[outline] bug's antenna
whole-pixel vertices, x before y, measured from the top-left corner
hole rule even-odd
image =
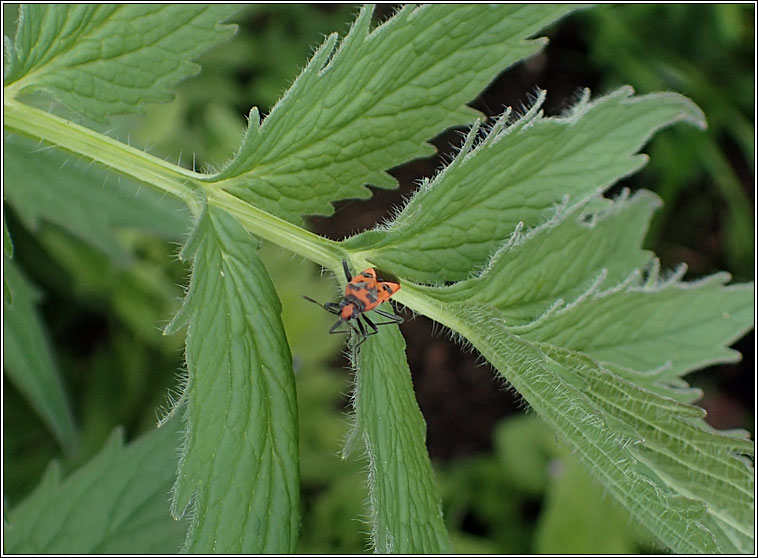
[[[323,305],[317,301],[307,296],[303,295],[303,298],[309,301],[318,305],[319,306],[323,307]]]

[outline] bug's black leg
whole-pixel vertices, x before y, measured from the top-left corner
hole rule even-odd
[[[361,316],[366,323],[371,329],[372,331],[369,332],[365,334],[366,336],[370,335],[374,335],[378,333],[378,330],[377,325],[364,314],[364,315]]]
[[[350,326],[355,333],[361,337],[365,337],[365,332],[361,323],[360,320],[357,320],[357,327],[356,324],[352,322],[348,322]]]
[[[367,333],[360,319],[356,320],[359,331],[360,329],[359,336],[362,338],[357,342],[354,347],[357,350],[360,345],[365,342],[368,336],[377,332]],[[361,316],[364,318],[365,320],[365,316]]]
[[[352,277],[353,278],[348,266],[347,260],[342,260],[343,267],[346,278],[348,282],[352,281]]]
[[[339,303],[332,302],[328,302],[323,305],[324,308],[330,312],[335,314],[339,314],[341,310],[340,305]]]
[[[332,326],[329,331],[329,334],[351,333],[352,332],[352,328],[348,327],[348,329],[340,330],[336,329],[339,328],[341,324],[346,323],[341,318],[335,322]]]
[[[331,313],[335,314],[339,314],[339,304],[331,302],[322,304],[315,300],[307,296],[303,295],[303,298],[318,305]]]
[[[399,324],[404,322],[404,318],[400,316],[383,311],[382,310],[374,309],[375,312],[383,317],[393,320],[390,322],[384,322],[376,325],[382,325],[386,324],[395,323]]]

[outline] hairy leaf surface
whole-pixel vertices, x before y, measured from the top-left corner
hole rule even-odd
[[[718,274],[694,283],[671,281],[647,286],[636,284],[591,295],[533,326],[527,326],[519,332],[526,338],[542,341],[587,353],[600,361],[643,371],[663,369],[661,380],[675,380],[686,373],[711,364],[739,360],[740,354],[727,347],[753,327],[752,284],[725,286],[729,274]]]
[[[257,109],[251,111],[243,145],[230,164],[208,180],[258,207],[287,220],[299,222],[303,214],[332,214],[330,202],[351,197],[365,198],[370,195],[364,184],[393,188],[397,182],[385,171],[413,158],[431,155],[432,147],[425,142],[448,127],[470,123],[478,113],[466,105],[504,68],[537,52],[546,41],[527,39],[574,8],[569,6],[547,5],[447,5],[405,6],[379,27],[370,31],[372,8],[363,7],[349,34],[337,46],[337,33],[330,35],[262,124]]]
[[[751,544],[753,475],[752,468],[738,456],[753,453],[753,444],[748,440],[713,431],[702,422],[702,410],[650,392],[616,376],[585,355],[550,345],[528,342],[509,333],[499,313],[479,308],[468,310],[469,340],[519,392],[589,469],[634,517],[674,551],[687,553],[742,552]],[[735,531],[736,541],[722,536],[723,531]]]
[[[435,284],[466,279],[473,270],[484,267],[491,255],[514,230],[519,223],[531,228],[550,217],[556,205],[566,198],[573,204],[609,187],[619,179],[639,169],[647,159],[637,153],[657,129],[681,120],[704,126],[704,118],[700,109],[685,97],[670,92],[633,97],[631,88],[623,87],[590,103],[588,91],[573,108],[561,117],[546,118],[541,115],[540,105],[544,100],[544,92],[524,116],[509,124],[509,114],[505,113],[478,145],[473,146],[480,129],[475,125],[454,161],[416,193],[397,218],[386,227],[364,233],[347,240],[345,246],[359,251],[362,257],[414,281]]]
[[[370,512],[372,525],[371,533],[375,551],[381,553],[419,554],[426,553],[436,554],[450,552],[450,544],[442,515],[440,498],[426,447],[426,424],[415,400],[409,369],[404,350],[405,344],[397,327],[383,326],[378,333],[361,345],[354,397],[355,421],[352,444],[363,442],[369,463],[368,475]]]
[[[174,491],[173,513],[178,516],[191,504],[194,519],[185,547],[188,552],[289,553],[293,551],[299,526],[299,485],[296,399],[290,352],[280,318],[281,307],[273,286],[257,254],[258,242],[224,211],[208,208],[181,256],[194,259],[189,291],[183,307],[166,330],[168,334],[187,322],[186,358],[189,376],[179,407],[186,404],[186,423],[185,446]]]
[[[653,257],[651,253],[641,249],[642,242],[653,212],[661,204],[651,192],[640,192],[630,199],[622,198],[613,203],[590,204],[583,202],[567,210],[559,210],[549,221],[523,235],[519,230],[493,257],[484,273],[480,276],[455,283],[449,287],[432,289],[438,300],[467,300],[473,304],[486,304],[498,308],[512,325],[532,322],[547,311],[563,305],[575,303],[590,290],[617,285],[638,269],[646,265]]]
[[[508,380],[604,485],[651,532],[677,552],[748,552],[752,550],[753,469],[742,456],[753,456],[754,446],[744,435],[716,432],[702,420],[703,410],[687,404],[695,395],[680,376],[696,367],[732,360],[738,355],[726,347],[752,326],[752,284],[727,286],[725,273],[693,283],[682,283],[677,276],[661,282],[656,267],[648,265],[646,276],[630,267],[649,258],[638,246],[655,199],[643,192],[630,199],[608,200],[572,209],[503,248],[479,277],[450,287],[418,289],[437,303],[447,325],[462,334]],[[541,310],[530,314],[533,323],[514,323],[509,311],[532,307]],[[566,304],[547,306],[546,300],[567,293]],[[531,273],[522,283],[513,274],[513,268]],[[539,281],[552,277],[556,284],[546,287]],[[618,242],[629,232],[625,251]],[[588,265],[573,265],[578,260]]]

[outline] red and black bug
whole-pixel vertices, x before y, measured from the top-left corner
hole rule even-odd
[[[386,301],[400,289],[399,283],[388,281],[378,281],[375,269],[369,268],[353,277],[348,267],[347,261],[342,261],[347,283],[344,296],[339,302],[329,302],[322,304],[307,296],[303,298],[322,307],[329,312],[340,317],[329,330],[331,334],[356,332],[361,339],[356,345],[356,348],[361,344],[371,335],[378,333],[378,325],[399,324],[404,321],[402,317],[377,309],[380,304]],[[390,321],[375,323],[364,313],[372,310]],[[343,323],[348,325],[348,329],[338,329]]]

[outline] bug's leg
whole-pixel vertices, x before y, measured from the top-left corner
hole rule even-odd
[[[375,330],[371,333],[367,333],[360,319],[356,320],[359,331],[360,341],[357,342],[353,348],[357,350],[360,345],[365,342],[368,336],[376,332]],[[363,317],[365,320],[365,314]]]
[[[303,295],[303,298],[318,305],[331,313],[335,314],[339,314],[339,304],[330,302],[328,303],[322,304],[315,300],[307,296]]]
[[[347,260],[342,260],[343,267],[346,278],[348,282],[348,283],[352,281],[353,278],[348,266]]]
[[[333,324],[329,330],[329,334],[332,334],[351,333],[352,329],[350,328],[341,330],[337,329],[345,322],[340,318]]]
[[[340,304],[335,302],[328,302],[323,305],[323,306],[326,310],[330,312],[335,314],[339,314],[341,309],[340,308]]]
[[[365,332],[365,336],[374,335],[378,333],[377,323],[376,325],[370,318],[368,318],[365,314],[361,316],[366,323],[371,329],[371,331],[366,333]],[[360,325],[360,320],[359,323]]]
[[[382,310],[374,309],[375,312],[381,316],[393,321],[388,322],[383,322],[376,325],[382,325],[394,323],[399,324],[404,322],[404,318],[400,316],[383,311]]]

